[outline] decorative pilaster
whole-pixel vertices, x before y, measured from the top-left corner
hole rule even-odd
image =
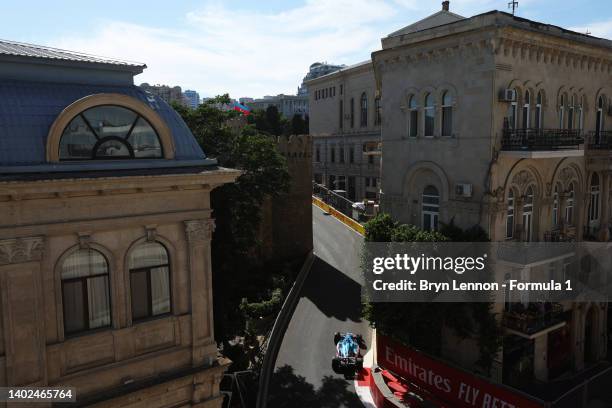
[[[211,258],[211,248],[210,244],[214,227],[214,222],[211,218],[207,220],[193,220],[184,222],[188,249],[188,256],[191,287],[192,340],[193,353],[192,364],[197,367],[211,361],[206,361],[215,357],[211,345],[214,346],[213,327],[212,277]]]
[[[43,255],[44,237],[28,237],[22,238],[0,240],[0,293],[2,328],[0,340],[4,340],[6,360],[6,372],[7,386],[38,386],[46,384],[45,329],[43,311],[41,283],[41,267],[40,263]]]

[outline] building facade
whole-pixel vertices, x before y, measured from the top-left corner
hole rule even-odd
[[[199,93],[193,90],[185,90],[183,93],[184,98],[187,102],[187,106],[193,109],[196,109],[200,104],[200,98]]]
[[[141,83],[140,86],[141,89],[154,95],[160,98],[170,105],[173,101],[186,106],[189,106],[189,102],[183,93],[180,86],[176,86],[172,87],[167,85],[151,85],[147,83]]]
[[[309,101],[311,113],[309,127],[313,140],[313,178],[316,183],[325,185],[329,189],[346,191],[346,197],[353,201],[371,200],[378,201],[380,182],[380,152],[379,145],[382,114],[377,96],[376,84],[373,67],[370,60],[306,82],[310,90]]]
[[[346,65],[338,65],[325,63],[315,62],[309,67],[309,71],[303,79],[302,84],[298,87],[297,96],[303,96],[308,95],[308,88],[306,82],[324,75],[326,75],[339,70],[346,67]]]
[[[282,115],[286,118],[291,119],[295,114],[306,118],[309,112],[308,105],[308,95],[288,95],[280,94],[275,96],[266,96],[260,99],[255,99],[249,102],[246,102],[247,106],[255,110],[265,110],[271,106],[275,106]],[[241,98],[245,100],[249,98]]]
[[[610,237],[610,188],[612,64],[612,42],[496,11],[466,18],[451,13],[445,1],[442,11],[382,39],[382,50],[373,53],[372,58],[382,109],[382,188],[381,207],[399,221],[434,230],[442,223],[454,222],[463,229],[479,224],[494,241],[608,241]],[[501,299],[495,310],[505,331],[504,344],[491,375],[498,380],[511,383],[517,375],[532,375],[534,379],[545,382],[563,375],[575,374],[605,358],[608,350],[607,303],[595,301],[552,305],[557,311],[554,323],[542,312],[527,312],[539,304],[532,299],[522,297],[505,303]],[[450,335],[444,350],[445,357],[463,366],[473,367],[478,353]],[[521,276],[540,273],[542,266],[526,264],[516,272]],[[517,309],[537,326],[528,327],[516,323]]]
[[[133,85],[133,76],[141,72],[146,66],[24,44],[4,42],[0,44],[0,318],[0,385],[74,387],[78,406],[120,407],[221,406],[219,383],[228,362],[218,358],[213,326],[210,244],[213,227],[209,197],[211,189],[234,180],[238,172],[217,167],[215,160],[206,157],[180,116],[162,100]]]

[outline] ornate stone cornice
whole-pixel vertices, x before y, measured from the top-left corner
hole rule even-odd
[[[44,237],[26,237],[28,238],[23,238],[0,240],[0,265],[14,264],[35,261],[40,261],[43,255],[44,241]]]
[[[206,241],[210,241],[212,238],[212,234],[215,228],[215,224],[213,219],[206,220],[192,220],[184,222],[187,240],[191,242]]]

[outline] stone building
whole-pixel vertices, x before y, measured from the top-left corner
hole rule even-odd
[[[297,96],[303,96],[308,95],[308,88],[306,82],[319,77],[336,71],[346,67],[346,65],[342,65],[330,64],[326,62],[315,62],[309,66],[309,71],[303,79],[302,84],[298,87]]]
[[[399,221],[414,224],[429,230],[451,221],[464,228],[479,224],[494,241],[557,241],[610,240],[610,179],[612,144],[610,98],[612,94],[612,42],[497,11],[464,18],[450,12],[447,1],[440,12],[383,38],[381,50],[373,53],[372,58],[382,109],[382,168],[381,207]],[[505,330],[504,347],[497,360],[492,375],[499,380],[511,378],[520,365],[529,367],[536,380],[546,381],[568,372],[576,373],[604,358],[607,352],[607,303],[584,302],[558,304],[560,320],[547,324],[543,315],[529,315],[538,330],[527,330],[512,323],[512,305],[496,304]],[[450,341],[445,352],[446,357],[464,366],[471,366],[477,357],[465,343]],[[536,273],[537,265],[523,265],[520,274]],[[530,306],[530,299],[521,298],[522,308]]]
[[[182,105],[194,108],[198,106],[195,104],[192,101],[193,94],[187,95],[183,92],[180,86],[173,86],[173,87],[166,85],[151,85],[147,83],[142,83],[140,86],[141,89],[154,95],[160,98],[164,101],[169,104],[176,102]],[[187,90],[186,93],[196,92]],[[199,102],[199,94],[197,97]]]
[[[376,84],[373,67],[369,60],[314,79],[307,82],[309,89],[309,104],[311,113],[309,127],[313,140],[313,174],[315,182],[322,184],[333,190],[346,190],[346,197],[353,201],[361,201],[365,199],[378,201],[380,182],[380,147],[381,115],[380,100],[377,96]]]
[[[220,407],[219,383],[228,362],[218,358],[213,329],[210,245],[213,224],[209,198],[211,189],[233,181],[239,172],[217,167],[214,159],[207,158],[178,114],[160,99],[133,85],[133,77],[143,71],[144,65],[95,57],[51,48],[2,41],[0,51],[0,386],[67,386],[76,388],[77,405],[149,407],[187,406]]]
[[[308,95],[290,95],[280,94],[275,96],[266,96],[260,99],[254,99],[246,103],[247,106],[255,110],[265,110],[271,106],[275,106],[280,114],[284,116],[285,118],[290,119],[295,115],[301,116],[305,119],[309,115],[308,102]]]

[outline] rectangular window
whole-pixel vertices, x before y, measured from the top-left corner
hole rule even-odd
[[[329,179],[328,188],[332,190],[334,190],[336,189],[335,184],[336,186],[336,179],[335,175],[329,175]]]
[[[340,163],[344,163],[345,161],[344,147],[340,147],[339,150],[339,161]]]
[[[339,105],[339,128],[342,129],[343,127],[343,102],[344,101],[340,100]]]
[[[368,164],[374,164],[374,157],[371,153],[369,156],[368,154]]]
[[[370,179],[369,177],[365,177],[365,185],[366,187],[370,187]]]
[[[350,127],[353,128],[354,126],[354,98],[351,98],[350,103]]]
[[[343,93],[343,86],[341,83],[340,88],[340,95],[344,94]]]
[[[64,329],[67,334],[75,333],[87,330],[110,326],[111,321],[110,306],[108,295],[109,291],[108,275],[94,276],[70,279],[62,281],[62,291],[64,306]]]
[[[335,163],[335,149],[333,146],[331,149],[331,156],[330,161],[333,163]]]
[[[351,146],[349,152],[349,163],[354,163],[354,148],[355,147]]]
[[[315,152],[315,158],[316,162],[320,162],[321,161],[320,154],[320,148],[321,147],[317,146]]]

